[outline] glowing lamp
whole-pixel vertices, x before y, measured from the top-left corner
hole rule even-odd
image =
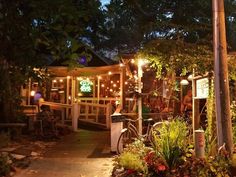
[[[35,91],[33,89],[30,93],[31,96],[34,96],[35,95]]]
[[[180,85],[188,85],[189,84],[188,80],[184,79],[180,81]]]

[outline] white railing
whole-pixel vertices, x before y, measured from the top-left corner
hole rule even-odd
[[[78,107],[78,110],[74,112],[72,110],[73,114],[78,114],[73,116],[74,117],[79,117],[80,120],[83,120],[87,122],[93,122],[99,125],[105,125],[106,128],[110,128],[110,126],[111,104],[102,105],[102,104],[87,103],[79,102],[81,103],[77,103]],[[76,105],[75,103],[74,107]]]
[[[120,100],[120,97],[115,97],[117,98],[111,97],[100,97],[99,99],[97,98],[86,97],[82,98],[78,98],[79,103],[80,102],[87,103],[102,104],[104,105],[111,104],[115,104],[115,102]],[[132,112],[134,108],[134,107],[136,104],[136,100],[132,98],[125,98],[125,103],[127,112]]]
[[[108,103],[113,104],[111,103],[119,100],[121,99],[118,97],[117,98],[109,97],[105,98],[107,97],[102,97],[98,99],[99,98],[95,98],[87,97],[88,98],[84,97],[85,98],[80,97],[79,99],[78,97],[78,101],[81,102],[89,103],[100,104],[107,105]]]
[[[60,116],[62,124],[64,124],[66,120],[71,120],[72,122],[72,128],[75,132],[76,131],[78,127],[78,119],[104,126],[108,129],[110,128],[110,122],[111,108],[111,104],[104,105],[91,103],[82,103],[84,102],[74,103],[73,105],[50,102],[49,102],[44,101],[39,103],[39,106],[44,105],[49,105],[51,110],[59,110],[60,112]],[[70,114],[65,114],[68,113]]]
[[[39,108],[42,105],[46,105],[50,107],[50,109],[54,111],[57,117],[58,116],[59,116],[61,120],[61,123],[64,124],[66,119],[68,120],[69,116],[69,114],[66,115],[66,114],[69,110],[70,112],[72,108],[72,105],[59,103],[54,102],[40,101],[39,104]]]

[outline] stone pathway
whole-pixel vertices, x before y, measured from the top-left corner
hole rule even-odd
[[[113,154],[110,153],[110,131],[92,131],[80,129],[79,132],[71,134],[66,136],[61,140],[53,147],[48,150],[42,158],[34,160],[27,169],[16,173],[15,177],[108,177],[111,175],[112,167],[112,158]]]

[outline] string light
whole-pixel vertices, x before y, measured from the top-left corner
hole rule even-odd
[[[125,65],[122,63],[120,63],[120,67],[123,67]]]

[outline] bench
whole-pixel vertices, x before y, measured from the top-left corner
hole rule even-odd
[[[36,115],[38,112],[38,106],[36,105],[23,105],[25,106],[21,106],[21,108],[24,114],[28,117],[34,120],[33,121],[37,120],[36,119]]]
[[[36,116],[38,112],[38,106],[36,105],[23,105],[25,106],[21,106],[21,109],[24,114],[28,117],[28,129],[29,131],[33,131],[34,127],[33,129],[33,125],[36,120]]]
[[[12,137],[13,136],[15,135],[16,136],[11,138],[18,138],[22,133],[22,129],[25,127],[27,127],[27,124],[25,123],[0,123],[0,129],[7,129],[8,132],[11,133]]]

